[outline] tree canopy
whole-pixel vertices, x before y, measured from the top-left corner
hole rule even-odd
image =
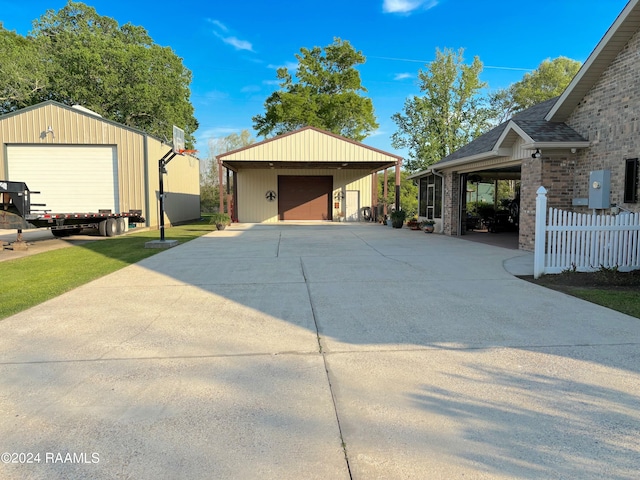
[[[93,7],[71,0],[59,11],[49,10],[33,23],[33,29],[26,38],[0,27],[0,54],[3,60],[0,70],[0,110],[5,113],[46,100],[55,100],[67,105],[80,104],[114,121],[143,130],[161,138],[171,138],[173,124],[184,128],[187,146],[194,146],[193,134],[198,126],[190,99],[191,73],[171,48],[155,44],[145,29],[128,23],[121,26],[113,19],[99,15]]]
[[[366,59],[360,51],[356,51],[349,42],[335,37],[333,44],[325,47],[302,48],[296,56],[298,63],[294,79],[286,68],[278,68],[277,77],[280,82],[280,89],[269,96],[264,103],[265,114],[253,116],[254,128],[261,136],[279,135],[306,126],[314,126],[360,142],[378,127],[371,99],[362,96],[367,90],[362,86],[359,71],[354,67],[364,63]]]
[[[581,62],[565,57],[558,57],[552,60],[546,59],[540,64],[537,69],[530,73],[526,73],[522,79],[505,89],[501,89],[491,94],[491,102],[494,108],[499,123],[506,120],[516,113],[537,104],[555,97],[561,95],[581,67]]]
[[[391,136],[393,148],[408,148],[409,157],[405,163],[405,167],[412,172],[424,169],[455,151],[486,131],[490,125],[491,112],[480,91],[487,85],[478,78],[483,67],[478,57],[474,57],[472,64],[464,64],[463,49],[456,51],[450,49],[436,50],[436,58],[418,73],[420,96],[413,96],[405,101],[403,112],[394,114],[392,118],[399,129]]]
[[[218,165],[216,159],[217,155],[241,148],[255,143],[255,139],[251,135],[249,131],[245,129],[238,133],[232,133],[224,137],[213,137],[208,140],[208,146],[209,150],[207,159],[201,163],[200,182],[200,193],[201,211],[206,213],[217,211],[219,203],[219,188]]]

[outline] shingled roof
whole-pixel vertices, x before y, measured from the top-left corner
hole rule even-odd
[[[453,153],[437,162],[434,166],[443,166],[448,162],[491,152],[500,146],[496,144],[506,131],[516,125],[534,142],[586,142],[587,140],[566,124],[561,122],[549,122],[544,119],[559,98],[559,96],[536,105],[516,114],[509,120],[499,125],[485,134],[482,135]]]

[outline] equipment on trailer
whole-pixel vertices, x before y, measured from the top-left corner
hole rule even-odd
[[[123,213],[113,213],[109,210],[100,210],[96,213],[52,213],[44,208],[38,209],[32,209],[32,207],[46,207],[46,205],[31,203],[31,195],[40,192],[30,191],[25,182],[6,181],[2,180],[0,184],[0,229],[15,229],[20,230],[34,228],[50,228],[54,236],[61,237],[80,233],[82,229],[97,229],[102,236],[114,236],[124,233],[127,227],[127,221],[130,224],[145,223],[141,210],[133,210]]]

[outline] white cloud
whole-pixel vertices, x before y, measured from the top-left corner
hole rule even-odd
[[[438,0],[383,0],[383,13],[391,13],[408,14],[418,9],[427,10],[432,8],[438,5]]]
[[[259,92],[261,89],[262,88],[256,85],[250,85],[243,87],[241,90],[242,93],[252,93]]]
[[[237,37],[232,36],[228,37],[224,37],[216,34],[220,38],[221,38],[223,42],[232,46],[238,50],[242,50],[253,51],[253,48],[251,43],[247,41],[238,39]]]
[[[290,71],[295,70],[297,70],[298,66],[298,63],[294,62],[285,62],[284,64],[280,65],[271,64],[267,65],[267,69],[268,68],[276,70],[280,68],[285,68]]]
[[[396,80],[397,81],[406,79],[414,77],[413,76],[413,75],[409,73],[398,73],[394,76],[394,80]]]
[[[228,32],[228,28],[221,22],[217,20],[213,19],[207,18],[207,21],[212,24],[219,28],[220,30],[224,32]]]
[[[244,50],[254,52],[252,44],[248,41],[239,39],[235,36],[229,35],[226,34],[229,33],[229,28],[221,22],[217,20],[208,18],[209,19],[205,19],[214,26],[213,34],[220,39],[226,44],[233,46],[237,50]]]

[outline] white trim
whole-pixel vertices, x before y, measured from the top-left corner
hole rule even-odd
[[[505,140],[508,134],[512,131],[516,133],[527,142],[534,142],[534,140],[520,127],[511,119],[506,126],[502,133],[494,145],[494,148],[497,147],[499,148]]]
[[[572,142],[532,142],[523,144],[521,148],[526,150],[545,149],[565,149],[578,148],[582,149],[591,147],[591,142],[587,141],[574,141]]]

